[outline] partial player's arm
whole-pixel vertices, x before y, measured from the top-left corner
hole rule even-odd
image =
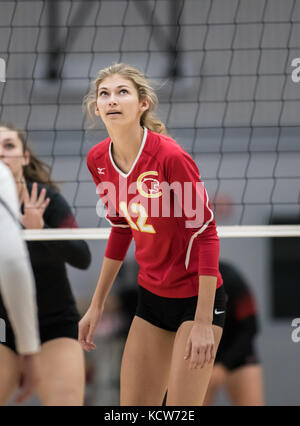
[[[97,286],[92,299],[91,305],[86,313],[79,323],[79,332],[78,339],[84,350],[89,351],[96,348],[95,344],[93,342],[93,338],[95,330],[103,312],[106,299],[117,275],[122,265],[123,261],[114,260],[104,257],[101,271]]]
[[[26,248],[22,239],[20,227],[17,222],[19,215],[19,210],[15,186],[12,177],[7,169],[1,168],[0,187],[0,193],[11,211],[15,215],[15,219],[1,203],[0,206],[0,232],[1,236],[0,253],[0,286],[3,299],[5,305],[16,336],[16,343],[17,349],[20,354],[29,354],[39,352],[39,339],[34,279]]]
[[[191,230],[190,234],[191,238],[189,243],[186,262],[186,267],[188,270],[190,254],[192,250],[197,250],[199,283],[198,302],[195,317],[194,324],[186,346],[185,359],[190,359],[190,368],[203,367],[205,363],[211,362],[215,358],[214,337],[212,328],[213,308],[217,281],[220,277],[218,265],[219,257],[219,241],[216,230],[213,213],[209,206],[207,193],[201,181],[199,172],[195,163],[187,153],[179,153],[179,152],[169,157],[167,164],[167,174],[170,183],[177,182],[181,184],[183,196],[181,201],[182,213],[186,220],[184,225]]]
[[[100,275],[96,289],[93,296],[91,304],[87,312],[80,322],[79,325],[79,340],[85,350],[95,349],[93,338],[94,332],[103,312],[106,299],[118,273],[122,265],[132,238],[131,229],[124,224],[123,226],[113,226],[108,241],[102,266]],[[110,221],[114,220],[118,219],[110,217]],[[118,222],[123,221],[119,217]]]
[[[99,279],[92,300],[91,304],[87,312],[79,324],[79,340],[85,350],[89,351],[96,348],[93,342],[94,332],[103,312],[106,299],[117,275],[122,265],[132,238],[131,228],[123,217],[116,215],[110,215],[108,211],[106,218],[112,226],[111,232],[108,241],[103,262]],[[100,182],[97,175],[94,170],[92,156],[88,155],[87,165],[97,186]]]

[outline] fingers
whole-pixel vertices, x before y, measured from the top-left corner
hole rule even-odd
[[[48,206],[50,202],[50,198],[47,198],[47,199],[43,201],[40,207],[42,209],[43,213],[44,211]]]
[[[48,198],[45,201],[46,192],[46,188],[43,188],[40,192],[39,196],[37,200],[37,204],[38,206],[42,206]]]
[[[47,192],[46,188],[44,188],[41,190],[39,195],[37,199],[37,183],[34,183],[32,187],[31,199],[31,203],[37,208],[41,208],[43,211],[47,207],[50,201],[50,197],[45,200],[46,192]]]
[[[215,357],[214,352],[214,345],[210,344],[198,347],[195,345],[191,347],[190,354],[191,352],[189,368],[192,369],[202,368],[207,364],[212,363]],[[189,359],[185,357],[184,359]]]
[[[79,327],[78,338],[79,342],[84,350],[88,352],[92,350],[96,349],[96,345],[93,342],[93,332],[92,327],[89,326],[91,325],[83,326],[79,323]]]
[[[23,202],[27,204],[29,203],[30,199],[30,198],[27,187],[26,183],[24,180],[22,187],[22,194],[21,199],[22,197],[22,202]]]
[[[192,343],[190,339],[189,338],[186,346],[186,348],[184,358],[186,360],[190,358],[192,346]]]
[[[50,199],[49,197],[45,199],[46,194],[48,189],[44,188],[43,187],[38,196],[38,185],[35,181],[32,186],[31,194],[29,194],[25,181],[23,184],[23,190],[21,204],[24,202],[26,208],[36,209],[40,209],[42,214],[47,207],[49,205]]]
[[[32,186],[31,197],[30,202],[32,203],[30,204],[35,204],[37,200],[37,184],[35,181]],[[42,191],[41,192],[42,194]]]

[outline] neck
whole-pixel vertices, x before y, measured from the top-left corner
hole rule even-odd
[[[124,127],[116,128],[108,130],[109,135],[113,143],[113,155],[114,159],[119,160],[125,163],[129,163],[135,160],[138,153],[143,140],[144,130],[139,124],[137,126],[124,129]]]

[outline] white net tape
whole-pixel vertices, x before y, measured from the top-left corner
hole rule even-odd
[[[300,237],[300,225],[276,225],[258,226],[221,226],[217,227],[219,238],[231,238],[276,237]],[[24,239],[28,241],[39,241],[62,240],[106,240],[109,236],[111,228],[87,228],[75,229],[58,229],[36,230],[23,230]]]

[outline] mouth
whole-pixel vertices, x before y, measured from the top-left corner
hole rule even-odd
[[[110,111],[112,112],[108,112],[107,115],[121,115],[121,112],[115,111]]]

